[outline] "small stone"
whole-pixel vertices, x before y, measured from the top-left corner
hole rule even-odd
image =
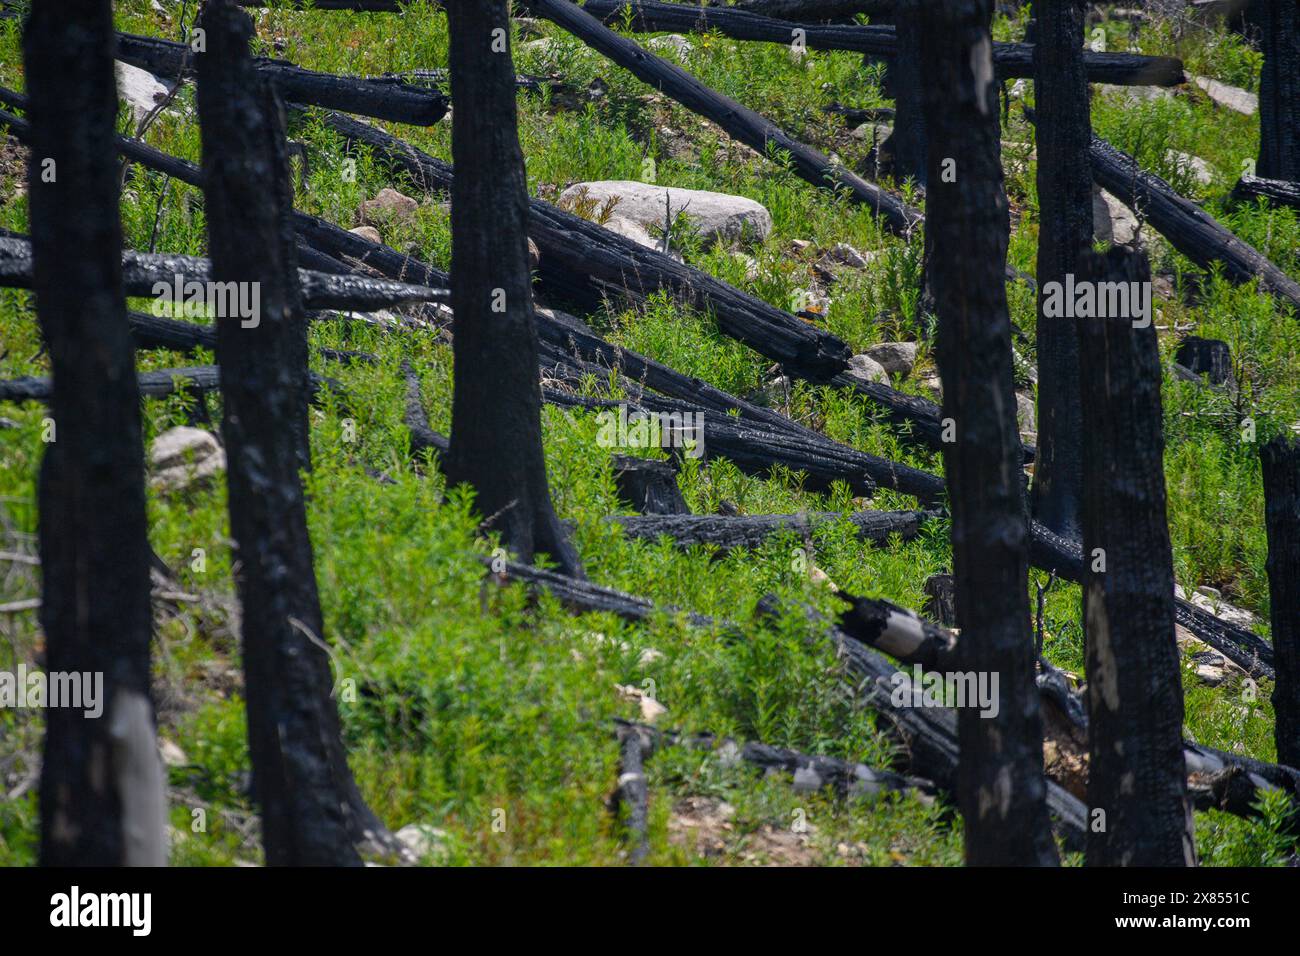
[[[828,251],[825,258],[833,262],[852,268],[861,269],[867,267],[875,257],[876,253],[863,253],[847,243],[839,243]]]
[[[447,841],[447,832],[430,824],[412,823],[401,828],[395,835],[398,841],[417,859],[424,860],[440,856],[445,852]]]
[[[794,773],[793,788],[796,792],[808,793],[815,792],[823,786],[822,778],[811,766],[797,768]]]
[[[383,188],[374,199],[362,202],[359,208],[359,214],[363,224],[372,226],[389,222],[408,222],[413,219],[419,206],[416,200],[391,188]]]
[[[1120,245],[1130,245],[1137,239],[1139,224],[1135,216],[1121,201],[1106,190],[1094,187],[1093,198],[1094,237],[1099,241]]]
[[[1034,398],[1025,392],[1016,392],[1017,404],[1017,421],[1019,430],[1023,438],[1028,440],[1030,436],[1036,436],[1036,412]]]
[[[653,724],[662,716],[668,712],[667,708],[641,689],[628,685],[615,685],[619,693],[625,700],[635,701],[639,706],[641,718],[645,723]]]
[[[888,373],[882,365],[869,355],[865,354],[860,354],[850,357],[847,374],[862,381],[889,385],[890,381]]]
[[[378,230],[372,226],[366,225],[353,228],[347,231],[377,245],[382,243],[382,237]]]
[[[917,352],[917,344],[913,342],[887,342],[871,346],[866,349],[866,354],[872,358],[890,374],[904,377],[909,374],[914,366]]]
[[[158,744],[160,756],[165,766],[172,767],[182,767],[189,763],[188,758],[182,749],[174,742],[164,737],[158,737]]]
[[[161,79],[147,71],[117,60],[115,65],[118,93],[120,99],[126,102],[132,112],[133,123],[138,126],[150,112],[168,96],[170,88]]]
[[[1211,185],[1214,180],[1214,171],[1207,161],[1197,156],[1175,150],[1168,150],[1165,155],[1167,161],[1177,169],[1184,171],[1191,177],[1192,181],[1202,185]]]
[[[1225,84],[1211,78],[1196,75],[1192,81],[1217,105],[1237,112],[1247,116],[1253,116],[1259,110],[1259,99],[1257,95],[1242,89]]]
[[[527,240],[529,264],[530,271],[534,271],[538,269],[540,264],[540,249],[530,236]]]
[[[671,34],[652,38],[645,43],[646,47],[658,53],[667,53],[675,55],[681,61],[686,61],[693,52],[695,46],[686,38],[678,34]]]
[[[177,491],[208,481],[226,468],[225,453],[214,436],[204,430],[183,426],[165,431],[154,439],[150,454],[151,465],[157,470],[150,485],[161,492]]]

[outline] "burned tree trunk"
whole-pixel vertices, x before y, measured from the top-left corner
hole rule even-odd
[[[308,379],[306,325],[297,286],[289,172],[280,103],[256,70],[248,51],[252,21],[227,0],[206,3],[199,22],[207,33],[207,51],[199,56],[197,100],[201,121],[203,169],[213,272],[217,282],[258,283],[261,312],[252,326],[226,315],[217,315],[217,347],[224,411],[222,430],[229,460],[228,489],[230,527],[237,551],[250,752],[268,865],[359,865],[359,847],[393,849],[385,830],[364,803],[347,766],[324,633],[299,469],[306,451]]]
[[[1272,699],[1276,716],[1275,732],[1278,763],[1300,768],[1300,441],[1280,435],[1261,449],[1266,508],[1266,528],[1268,539],[1267,569],[1269,577],[1271,601],[1271,630],[1276,662],[1276,678]]]
[[[81,707],[48,707],[40,789],[41,863],[54,866],[164,865],[166,861],[164,780],[156,745],[150,682],[151,607],[140,401],[121,280],[121,233],[113,142],[115,122],[112,15],[108,0],[66,8],[50,2],[36,2],[25,30],[24,52],[32,137],[28,182],[37,310],[52,369],[52,440],[47,444],[39,479],[39,543],[43,574],[40,618],[46,641],[46,671],[89,681]]]
[[[1254,0],[1248,12],[1251,23],[1259,29],[1264,57],[1260,80],[1260,146],[1256,174],[1261,177],[1293,182],[1300,181],[1300,3],[1295,0]]]
[[[1079,534],[1080,485],[1082,476],[1078,341],[1070,321],[1044,315],[1044,287],[1074,271],[1078,255],[1090,247],[1093,233],[1090,156],[1089,87],[1082,59],[1084,10],[1079,0],[1046,0],[1036,6],[1038,28],[1035,49],[1035,95],[1038,114],[1036,141],[1038,153],[1037,180],[1040,214],[1037,262],[1038,294],[1037,345],[1038,372],[1038,434],[1031,502],[1034,517],[1055,533],[1076,539]]]
[[[1042,736],[1034,682],[1027,588],[1028,531],[1022,490],[1021,449],[1015,416],[1010,322],[1003,279],[1009,235],[1008,204],[1001,182],[998,106],[991,54],[991,0],[964,0],[944,4],[933,16],[922,39],[923,67],[928,78],[925,106],[930,142],[927,223],[937,264],[931,279],[939,321],[938,362],[944,384],[943,415],[956,423],[955,440],[946,446],[944,455],[952,505],[954,578],[958,621],[962,629],[957,655],[962,671],[999,676],[997,719],[983,719],[978,708],[962,708],[957,715],[961,756],[957,797],[964,819],[967,863],[975,865],[1055,865],[1058,854],[1049,829],[1042,757]]]
[[[922,92],[924,83],[920,62],[920,40],[924,27],[921,5],[915,0],[895,0],[895,48],[888,65],[886,94],[895,100],[896,110],[892,133],[879,148],[885,160],[884,169],[900,181],[910,177],[922,186],[926,185],[927,141]]]
[[[536,551],[548,553],[569,575],[582,576],[578,557],[554,514],[548,486],[541,431],[537,341],[527,249],[528,194],[518,133],[513,64],[509,47],[509,6],[506,0],[451,0],[446,4],[451,33],[450,64],[456,108],[453,112],[453,158],[458,171],[452,186],[452,286],[455,381],[450,442],[445,468],[450,483],[468,483],[476,490],[478,510],[521,561],[531,562]]]
[[[1077,319],[1081,362],[1092,372],[1082,378],[1084,453],[1083,541],[1087,568],[1083,587],[1088,685],[1089,751],[1088,803],[1093,816],[1088,838],[1088,865],[1161,866],[1195,865],[1196,858],[1182,741],[1183,704],[1175,621],[1171,546],[1166,518],[1160,386],[1161,373],[1156,331],[1148,316],[1133,315]],[[1142,283],[1151,281],[1145,255],[1117,247],[1104,256],[1089,252],[1081,260],[1080,281]]]

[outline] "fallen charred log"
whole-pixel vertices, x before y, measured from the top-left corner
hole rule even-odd
[[[625,456],[615,456],[613,460],[615,481],[621,501],[642,515],[686,515],[690,512],[676,481],[676,469],[671,462],[653,459]]]
[[[896,534],[903,540],[910,540],[918,535],[923,524],[931,515],[921,511],[861,511],[845,513],[823,512],[783,515],[725,516],[721,515],[613,516],[607,520],[620,526],[628,537],[654,540],[662,535],[671,538],[681,547],[705,544],[716,546],[722,552],[738,548],[755,548],[772,535],[787,531],[808,535],[818,526],[845,520],[851,523],[860,539],[877,543],[887,542]]]
[[[1177,249],[1202,268],[1209,269],[1217,263],[1222,264],[1226,278],[1238,284],[1259,283],[1262,288],[1293,307],[1300,317],[1300,284],[1247,243],[1239,239],[1193,202],[1179,195],[1162,179],[1141,169],[1132,157],[1120,151],[1104,140],[1094,136],[1090,150],[1094,180],[1145,219]]]
[[[287,61],[258,57],[254,62],[259,73],[275,85],[284,98],[384,120],[426,126],[435,124],[447,114],[448,98],[430,87],[409,85],[396,78],[367,78],[340,76],[303,69]],[[122,61],[160,76],[175,78],[193,72],[195,56],[188,44],[119,32],[116,56]]]
[[[894,26],[829,25],[798,23],[766,16],[749,8],[701,7],[644,0],[587,0],[583,8],[591,15],[619,28],[626,22],[632,30],[644,32],[673,31],[716,31],[733,39],[788,44],[800,41],[809,49],[853,51],[885,58],[896,54]],[[1084,63],[1089,82],[1117,85],[1145,85],[1174,86],[1184,82],[1183,62],[1175,58],[1085,50]],[[996,42],[993,46],[994,69],[999,79],[1033,78],[1033,44]],[[553,19],[544,9],[536,12]]]
[[[1232,191],[1231,197],[1235,202],[1251,201],[1261,197],[1273,206],[1286,206],[1300,210],[1300,182],[1291,182],[1282,180],[1263,178],[1246,175],[1242,176]]]
[[[298,269],[301,292],[306,308],[316,310],[372,311],[410,302],[446,302],[450,294],[445,288],[434,288],[369,277]],[[200,257],[158,253],[145,253],[127,250],[123,255],[123,279],[125,295],[133,297],[171,296],[176,309],[190,301],[199,302],[193,284],[198,283],[205,297],[213,279],[210,260]],[[25,239],[0,237],[0,286],[31,288],[32,270],[30,243]]]

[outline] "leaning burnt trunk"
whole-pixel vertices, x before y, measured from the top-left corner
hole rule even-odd
[[[1272,698],[1276,718],[1275,729],[1278,763],[1300,768],[1300,440],[1280,435],[1261,449],[1268,543],[1267,570],[1270,584],[1272,637],[1275,656],[1276,677]]]
[[[1264,60],[1261,71],[1259,95],[1260,113],[1260,145],[1256,173],[1260,177],[1293,182],[1300,181],[1300,4],[1292,0],[1254,0],[1248,12],[1252,24],[1259,29]]]
[[[239,568],[236,582],[242,605],[243,647],[250,752],[268,865],[358,865],[359,847],[374,848],[385,842],[386,832],[362,800],[346,763],[327,652],[299,469],[306,449],[308,379],[306,325],[297,284],[288,163],[279,101],[258,75],[248,52],[252,21],[226,0],[205,5],[199,24],[207,31],[207,52],[197,56],[205,197],[214,277],[219,282],[257,283],[261,309],[254,321],[218,315],[216,348],[224,407],[222,430],[228,457],[228,508]]]
[[[1002,187],[997,96],[991,56],[991,0],[964,0],[946,4],[934,15],[922,40],[927,125],[931,142],[926,218],[936,265],[931,276],[938,318],[938,363],[944,384],[943,415],[955,423],[954,441],[946,445],[944,457],[951,498],[953,555],[957,616],[962,631],[957,656],[961,670],[998,677],[996,719],[983,719],[977,706],[958,710],[960,753],[958,800],[965,822],[966,860],[971,865],[1054,865],[1058,860],[1048,821],[1027,589],[1028,533],[1021,478],[1022,451],[1016,424],[1010,322],[1003,279],[1009,235],[1008,203]]]
[[[1196,860],[1182,739],[1183,699],[1175,623],[1172,553],[1166,517],[1160,385],[1161,369],[1156,331],[1148,307],[1145,316],[1130,308],[1125,315],[1077,318],[1081,363],[1091,372],[1081,380],[1084,439],[1083,539],[1086,569],[1083,583],[1089,729],[1088,802],[1092,816],[1086,855],[1088,865],[1159,866],[1195,865]],[[1117,247],[1104,256],[1089,252],[1081,260],[1080,282],[1150,283],[1150,271],[1144,254]]]
[[[163,865],[166,861],[164,783],[156,746],[150,679],[151,606],[140,401],[121,279],[121,233],[113,142],[115,122],[112,15],[108,0],[80,4],[73,11],[48,1],[35,3],[25,29],[24,52],[32,134],[28,184],[37,311],[52,370],[52,440],[47,443],[39,480],[39,544],[43,575],[40,620],[46,638],[46,673],[85,675],[94,694],[94,675],[103,675],[96,702],[82,707],[48,707],[40,787],[41,863],[54,866]]]
[[[566,573],[582,576],[578,557],[555,516],[550,497],[541,435],[538,349],[527,250],[528,194],[518,133],[513,64],[509,48],[509,4],[503,0],[451,0],[446,4],[451,33],[450,62],[455,109],[453,113],[453,158],[458,171],[452,186],[452,291],[455,374],[450,445],[445,468],[450,484],[468,483],[475,489],[477,510],[521,561],[531,562],[536,552],[548,553]]]
[[[1084,11],[1078,0],[1041,0],[1037,5],[1037,41],[1035,45],[1035,96],[1038,113],[1036,145],[1038,151],[1037,180],[1040,214],[1037,261],[1038,295],[1037,344],[1038,374],[1038,434],[1031,502],[1034,517],[1055,533],[1072,539],[1079,536],[1080,479],[1082,474],[1078,342],[1073,326],[1068,320],[1044,315],[1044,287],[1074,271],[1078,255],[1091,246],[1093,229],[1089,151],[1091,140],[1088,85],[1082,58]]]

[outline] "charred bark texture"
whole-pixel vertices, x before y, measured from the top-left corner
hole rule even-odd
[[[920,52],[921,35],[925,28],[924,13],[918,0],[897,0],[895,18],[896,47],[888,65],[886,94],[895,100],[896,111],[892,133],[880,147],[884,169],[900,181],[909,177],[924,187],[927,181],[927,138],[923,105],[924,78],[921,71]]]
[[[1175,640],[1172,553],[1166,517],[1159,351],[1154,324],[1134,327],[1135,316],[1077,319],[1081,361],[1092,373],[1082,378],[1085,447],[1084,462],[1083,541],[1088,567],[1083,588],[1088,683],[1089,747],[1088,803],[1093,814],[1104,814],[1088,834],[1088,865],[1157,866],[1195,865],[1196,858],[1182,742],[1183,704],[1178,648]],[[1117,247],[1104,256],[1089,252],[1081,260],[1080,281],[1149,283],[1150,273],[1144,254]]]
[[[1266,510],[1265,521],[1268,540],[1268,556],[1266,566],[1270,584],[1272,637],[1276,660],[1276,678],[1272,698],[1276,718],[1275,735],[1279,763],[1300,768],[1300,442],[1288,436],[1278,436],[1261,449]]]
[[[1233,384],[1235,380],[1230,349],[1227,343],[1221,340],[1209,339],[1196,336],[1187,336],[1179,344],[1174,357],[1175,362],[1185,368],[1195,376],[1207,376],[1209,383],[1217,386]]]
[[[1179,195],[1160,178],[1142,170],[1133,158],[1094,136],[1090,150],[1094,180],[1144,218],[1176,248],[1203,269],[1210,270],[1216,262],[1223,264],[1225,277],[1237,284],[1259,283],[1260,287],[1292,306],[1300,316],[1300,284],[1251,246],[1239,239],[1193,202]]]
[[[683,547],[706,544],[715,546],[721,551],[759,546],[766,538],[783,531],[810,535],[817,526],[847,518],[860,539],[879,543],[887,541],[895,534],[906,540],[916,537],[928,516],[926,512],[912,511],[885,512],[865,511],[841,514],[833,512],[781,515],[729,516],[710,515],[636,516],[616,516],[606,519],[619,525],[629,537],[653,540],[661,536],[670,538]]]
[[[56,432],[46,447],[39,478],[39,546],[43,572],[40,620],[45,635],[47,673],[103,674],[98,719],[71,707],[48,707],[40,787],[40,861],[49,866],[163,865],[166,861],[163,776],[156,749],[150,679],[151,607],[140,403],[121,280],[121,232],[113,141],[115,121],[112,15],[108,0],[78,4],[74,10],[45,0],[34,5],[24,33],[24,58],[30,98],[32,146],[28,179],[37,313],[50,359],[53,383],[50,409]]]
[[[221,428],[228,456],[229,516],[239,564],[236,582],[243,609],[243,647],[250,751],[267,863],[273,865],[359,865],[359,848],[394,850],[395,844],[361,798],[346,762],[318,594],[299,469],[306,455],[308,379],[306,325],[296,281],[289,172],[281,106],[247,52],[252,21],[227,0],[206,3],[199,21],[207,36],[207,51],[198,57],[198,101],[213,274],[220,281],[261,283],[261,322],[251,329],[225,315],[217,318],[217,350],[225,412]]]
[[[518,136],[513,64],[509,49],[509,4],[504,0],[447,0],[451,36],[450,66],[457,107],[453,113],[453,157],[459,172],[452,187],[452,286],[455,375],[450,443],[445,469],[450,484],[468,483],[476,490],[478,511],[523,562],[532,562],[535,552],[546,552],[570,575],[582,576],[579,559],[554,513],[550,497],[541,434],[538,350],[527,249],[528,195]]]
[[[1238,181],[1231,196],[1235,201],[1251,200],[1262,197],[1272,206],[1288,206],[1300,210],[1300,182],[1295,182],[1249,176],[1244,176]]]
[[[677,470],[671,462],[654,459],[624,456],[614,456],[614,476],[620,499],[640,514],[650,516],[689,515],[689,509],[677,484]]]
[[[394,78],[367,78],[340,76],[303,69],[292,63],[265,58],[254,58],[255,69],[287,99],[390,121],[418,125],[434,125],[446,115],[448,99],[439,92],[428,87],[412,86]],[[194,52],[189,44],[123,33],[119,35],[118,59],[158,75],[175,78],[191,70],[202,54]]]
[[[926,220],[937,264],[931,278],[939,321],[938,361],[944,385],[943,413],[956,423],[955,441],[946,446],[944,457],[950,492],[957,615],[962,631],[957,653],[963,671],[999,675],[997,718],[983,719],[978,708],[962,708],[958,714],[961,761],[957,791],[965,823],[966,860],[971,865],[1054,865],[1058,861],[1046,811],[1041,728],[1034,684],[1027,587],[1028,532],[1021,478],[1022,453],[1015,415],[1010,321],[1003,280],[1009,235],[1008,203],[1002,187],[998,101],[992,63],[991,0],[963,0],[946,4],[932,16],[922,40],[923,67],[930,81],[926,88],[926,119],[931,141],[944,147],[931,150]],[[956,158],[955,177],[945,166],[945,157]]]
[[[1261,177],[1293,182],[1300,181],[1300,3],[1295,0],[1253,0],[1246,15],[1259,31],[1264,60],[1260,77],[1259,100],[1260,124],[1260,146],[1256,174]]]
[[[1038,112],[1036,143],[1038,152],[1037,183],[1040,211],[1037,259],[1038,296],[1037,345],[1038,372],[1038,439],[1030,506],[1035,517],[1053,531],[1067,537],[1078,537],[1082,472],[1078,340],[1071,322],[1044,316],[1044,287],[1074,271],[1078,255],[1091,247],[1093,233],[1091,176],[1088,153],[1091,140],[1088,81],[1083,65],[1084,4],[1076,0],[1041,0],[1036,7],[1038,26],[1035,54],[1035,95]]]

